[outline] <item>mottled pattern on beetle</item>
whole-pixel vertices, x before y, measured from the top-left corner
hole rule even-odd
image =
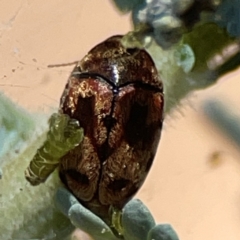
[[[147,159],[152,162],[153,158],[153,154],[149,152],[143,151],[137,151],[127,143],[123,141],[113,154],[103,163],[102,174],[102,180],[99,185],[99,199],[102,204],[107,205],[111,205],[121,207],[126,203],[126,199],[128,200],[139,188],[141,186],[147,170],[149,170],[144,161]]]
[[[115,125],[114,125],[109,133],[108,141],[109,147],[115,148],[119,146],[120,142],[123,138],[130,139],[125,135],[130,133],[128,131],[137,132],[132,138],[134,138],[134,144],[138,144],[140,142],[143,144],[152,144],[151,139],[145,139],[145,141],[141,138],[144,136],[140,136],[140,128],[144,128],[144,124],[147,124],[149,131],[151,126],[155,129],[161,125],[162,117],[161,112],[158,111],[163,104],[163,100],[162,95],[160,92],[147,91],[141,88],[137,88],[132,84],[131,84],[119,89],[119,93],[114,99],[116,104],[114,106],[112,116],[116,121]],[[139,106],[139,108],[146,108],[146,119],[138,119],[143,124],[137,124],[137,117],[138,118],[142,118],[145,117],[138,112],[139,116],[135,116],[136,118],[134,125],[131,129],[126,129],[127,127],[132,109],[132,107],[136,102]],[[140,148],[148,149],[149,146],[145,145]],[[141,141],[137,141],[139,137]],[[132,130],[135,128],[135,131]],[[146,132],[146,136],[148,135]]]
[[[94,124],[97,127],[93,129],[89,129],[85,134],[89,134],[89,131],[94,131],[94,134],[93,134],[97,144],[101,144],[106,140],[107,134],[107,130],[102,121],[103,117],[110,114],[111,106],[113,98],[113,94],[110,86],[106,84],[98,84],[96,79],[90,79],[79,82],[79,80],[72,76],[69,81],[67,89],[69,90],[64,93],[67,93],[67,97],[64,97],[64,101],[68,101],[68,109],[71,110],[71,115],[76,115],[75,112],[78,106],[80,110],[82,109],[78,105],[79,97],[86,99],[92,99],[92,104],[94,104],[94,114],[96,117]],[[81,115],[81,119],[87,114],[84,111],[78,111],[78,115]],[[91,123],[84,121],[82,128],[87,127],[85,126]],[[85,103],[88,111],[93,106],[89,106],[89,104]]]
[[[60,111],[79,121],[80,125],[84,130],[84,138],[81,145],[72,150],[61,159],[59,171],[63,182],[81,202],[96,214],[106,219],[108,215],[109,206],[121,209],[126,202],[133,197],[144,181],[152,164],[160,137],[162,126],[163,98],[162,83],[158,76],[157,71],[151,58],[145,50],[131,49],[126,49],[120,44],[121,37],[117,36],[107,40],[91,50],[88,54],[74,69],[69,79],[61,98]]]
[[[71,159],[65,157],[62,161],[61,166],[62,169],[69,169],[70,171],[65,175],[68,186],[70,189],[74,189],[74,193],[76,197],[84,201],[90,201],[95,193],[97,189],[97,184],[99,177],[99,173],[100,168],[99,159],[97,155],[89,137],[85,136],[83,141],[81,145],[77,147],[73,150],[69,152]],[[80,176],[75,176],[76,172],[78,172]],[[81,161],[78,160],[81,159]],[[78,183],[81,182],[81,184]]]
[[[91,50],[78,65],[81,72],[94,72],[99,74],[107,79],[115,81],[117,85],[121,85],[127,79],[132,82],[140,81],[146,83],[148,83],[162,90],[162,83],[163,82],[159,81],[157,69],[156,69],[152,59],[149,55],[145,50],[135,49],[126,49],[121,43],[121,36],[115,36],[98,45]],[[117,79],[115,78],[121,75],[121,78]]]

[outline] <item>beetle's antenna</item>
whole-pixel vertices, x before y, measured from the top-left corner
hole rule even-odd
[[[56,64],[51,64],[47,66],[49,68],[62,67],[74,65],[78,63],[80,61],[76,61],[68,63]]]

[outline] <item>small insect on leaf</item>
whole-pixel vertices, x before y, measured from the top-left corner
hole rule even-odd
[[[73,148],[80,144],[83,138],[83,129],[79,127],[79,123],[76,119],[71,119],[67,114],[54,113],[51,117],[49,121],[49,130],[47,134],[47,138],[42,147],[37,150],[37,152],[33,158],[25,172],[25,176],[28,181],[33,185],[37,185],[45,181],[48,177],[55,169],[59,164],[60,158]]]

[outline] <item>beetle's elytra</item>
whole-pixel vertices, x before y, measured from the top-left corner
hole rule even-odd
[[[102,218],[106,218],[110,206],[121,209],[126,202],[134,195],[141,186],[147,175],[154,159],[161,133],[163,116],[163,88],[154,63],[149,55],[145,50],[137,49],[127,49],[121,43],[122,36],[113,36],[93,48],[76,66],[72,72],[61,98],[60,107],[60,112],[68,115],[72,118],[77,119],[84,130],[84,137],[81,144],[62,157],[59,170],[61,180],[80,202]]]

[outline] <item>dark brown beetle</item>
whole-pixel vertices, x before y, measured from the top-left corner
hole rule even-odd
[[[81,126],[84,130],[84,137],[82,143],[63,157],[60,162],[60,178],[67,187],[78,199],[82,204],[106,221],[110,207],[121,209],[127,201],[129,201],[142,185],[148,173],[153,161],[161,134],[163,115],[163,86],[153,61],[145,50],[137,49],[127,49],[121,43],[122,36],[113,36],[93,48],[75,67],[69,79],[61,98],[60,111],[79,121]]]

